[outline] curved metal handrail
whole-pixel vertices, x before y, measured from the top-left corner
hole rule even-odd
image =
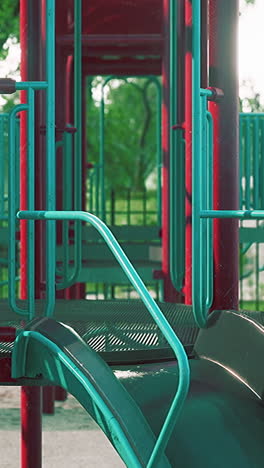
[[[158,461],[160,456],[164,451],[177,419],[179,415],[188,392],[189,386],[190,373],[188,359],[183,346],[156,303],[149,293],[146,287],[111,231],[99,218],[87,212],[63,211],[20,211],[17,215],[18,219],[39,220],[79,220],[90,223],[101,235],[133,286],[138,293],[141,299],[173,350],[178,361],[179,371],[179,381],[177,390],[157,440],[153,451],[147,466],[149,468],[154,467]]]

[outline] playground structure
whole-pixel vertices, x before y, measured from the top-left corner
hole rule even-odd
[[[260,360],[263,347],[263,312],[238,311],[239,261],[239,234],[244,254],[251,243],[262,243],[263,199],[263,115],[242,115],[238,140],[239,115],[237,104],[236,33],[238,2],[227,0],[116,0],[89,2],[78,0],[20,0],[21,42],[21,82],[0,79],[0,93],[21,92],[21,103],[0,120],[2,154],[8,138],[8,150],[1,162],[0,195],[2,263],[8,262],[8,278],[3,277],[3,288],[8,287],[8,300],[1,298],[1,355],[0,380],[2,385],[22,385],[22,468],[41,467],[41,387],[58,385],[71,392],[98,423],[128,467],[162,467],[259,466],[263,465],[263,379]],[[124,216],[118,224],[114,187],[106,187],[105,89],[112,79],[133,83],[133,76],[156,89],[156,217],[147,225],[147,197],[142,199],[143,213],[141,226],[132,223],[131,196],[129,191]],[[87,150],[85,90],[88,76],[101,76],[99,158],[91,162]],[[132,283],[140,299],[120,299],[118,285]],[[86,284],[103,284],[103,297],[90,300]],[[158,301],[154,301],[144,282],[156,291]],[[8,172],[8,198],[6,192],[5,167]],[[261,269],[260,261],[256,260],[256,273]],[[108,255],[110,250],[118,264]],[[238,166],[238,153],[243,163]]]

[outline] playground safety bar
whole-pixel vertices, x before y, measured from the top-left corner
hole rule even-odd
[[[70,127],[64,131],[61,145],[63,149],[63,175],[67,188],[64,198],[64,209],[71,209],[72,205],[72,199],[73,197],[74,210],[82,210],[82,58],[82,0],[75,0],[74,5],[74,136],[70,131]],[[57,276],[63,276],[62,282],[56,282],[56,288],[59,290],[69,287],[75,283],[81,270],[82,256],[82,224],[77,220],[74,227],[74,257],[73,270],[70,276],[69,271],[69,234],[68,223],[64,223],[63,228],[63,249],[64,257],[61,271],[57,271]],[[72,135],[74,139],[74,166],[72,169],[72,143],[71,139]],[[72,174],[74,174],[74,186],[72,187]],[[72,188],[74,192],[72,198]]]
[[[212,219],[216,218],[220,219],[229,218],[245,220],[246,219],[264,219],[264,210],[212,210],[212,204],[213,156],[212,139],[212,118],[207,109],[207,100],[215,98],[214,89],[200,89],[200,74],[201,52],[200,48],[201,26],[201,0],[193,0],[193,170],[192,174],[193,182],[192,246],[193,255],[192,270],[193,300],[193,313],[198,326],[205,327],[207,322],[207,315],[212,303],[213,295],[213,239]],[[250,207],[250,188],[246,188],[246,206]],[[246,164],[246,177],[249,182],[251,174],[248,161]],[[258,177],[255,173],[256,190],[258,190]],[[246,147],[249,154],[249,139],[247,138]],[[209,125],[209,134],[206,127],[206,118]],[[257,157],[255,153],[255,170]],[[254,201],[258,204],[255,194]],[[250,134],[248,128],[246,134]]]
[[[97,217],[89,213],[72,211],[20,211],[17,215],[18,219],[37,220],[80,220],[91,223],[101,235],[110,249],[126,275],[137,292],[151,315],[173,350],[178,361],[179,369],[179,381],[177,391],[167,415],[147,466],[149,468],[154,467],[158,461],[160,456],[164,451],[188,392],[189,384],[189,372],[190,374],[188,359],[184,349],[181,343],[156,303],[149,293],[146,287],[114,236],[108,227]],[[52,312],[49,308],[45,314],[51,316]]]
[[[213,152],[212,119],[211,115],[207,110],[207,100],[215,97],[215,92],[211,89],[201,89],[200,65],[201,61],[201,47],[200,43],[201,31],[201,4],[200,0],[193,0],[193,7],[193,102],[193,119],[192,124],[193,130],[192,145],[193,151],[192,174],[192,256],[192,291],[193,313],[198,326],[203,327],[206,325],[207,315],[213,299],[213,258],[212,221],[208,219],[201,223],[201,210],[211,210],[213,198],[212,191],[213,167]]]
[[[27,90],[27,104],[21,104],[14,107],[9,116],[9,140],[10,144],[9,151],[10,155],[9,174],[9,264],[9,302],[12,309],[19,314],[34,317],[35,285],[35,241],[34,222],[29,221],[27,228],[28,248],[27,289],[28,306],[26,311],[16,306],[15,295],[15,271],[16,255],[15,251],[16,229],[16,172],[15,118],[19,112],[27,111],[27,137],[28,141],[27,162],[28,178],[30,182],[27,195],[27,203],[28,209],[35,210],[35,162],[34,158],[35,152],[35,91],[46,89],[46,175],[47,197],[46,204],[48,210],[53,210],[55,206],[55,0],[47,0],[46,7],[46,81],[19,82],[15,84],[15,90]],[[53,311],[55,302],[55,290],[54,286],[55,274],[55,225],[54,221],[48,221],[46,229],[46,255],[48,260],[47,265],[47,308],[49,312]]]
[[[170,249],[170,275],[172,283],[177,291],[181,291],[185,272],[185,155],[185,147],[184,130],[181,126],[177,125],[178,119],[178,50],[177,27],[178,23],[177,6],[175,0],[170,0],[170,124],[170,172],[169,170],[170,178]]]
[[[0,220],[8,219],[5,210],[5,167],[6,155],[7,151],[5,137],[5,133],[7,133],[8,114],[6,113],[2,113],[4,114],[0,114]]]

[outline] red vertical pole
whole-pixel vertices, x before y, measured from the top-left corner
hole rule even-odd
[[[192,227],[191,223],[192,217],[192,4],[191,0],[185,0],[185,133],[186,149],[185,158],[186,177],[185,181],[186,185],[186,203],[185,207],[186,211],[186,233],[185,278],[185,286],[184,290],[185,296],[185,304],[192,304]]]
[[[237,38],[238,16],[238,0],[210,0],[209,9],[209,28],[210,32],[209,61],[209,68],[210,86],[214,86],[223,90],[224,96],[219,103],[211,103],[210,107],[214,120],[214,208],[237,210],[239,205],[238,200],[239,191],[238,180],[238,92],[237,67]],[[238,233],[238,222],[234,220],[215,220],[214,225],[214,261],[215,265],[214,284],[214,309],[226,309],[230,308],[237,309],[238,305],[238,248],[239,244]]]
[[[21,410],[22,424],[21,431],[22,429],[21,448],[21,464],[22,468],[41,468],[41,430],[38,429],[41,428],[41,394],[38,387],[22,387],[21,394]]]
[[[21,468],[41,468],[41,395],[41,389],[38,387],[22,387],[21,392],[21,428],[22,432],[21,443]],[[21,52],[21,76],[23,81],[34,80],[38,80],[39,74],[38,60],[39,16],[39,2],[35,0],[20,0],[20,30]],[[20,162],[20,209],[24,210],[27,209],[27,129],[26,116],[22,114],[21,121]],[[20,251],[21,273],[21,289],[20,294],[22,299],[26,299],[27,295],[27,277],[26,273],[27,257],[27,234],[26,223],[25,221],[20,224],[21,253]],[[27,98],[26,93],[22,91],[21,96],[21,102],[26,102]]]
[[[44,388],[43,386],[42,399],[43,413],[46,414],[54,414],[55,410],[55,406],[54,402],[55,398],[55,387],[53,386],[45,386]]]
[[[164,46],[162,60],[162,80],[163,92],[162,115],[162,140],[163,160],[162,179],[163,177],[162,190],[162,276],[164,283],[164,300],[168,302],[182,302],[182,295],[174,289],[170,276],[170,172],[170,150],[169,146],[170,136],[170,121],[169,117],[170,113],[170,85],[169,81],[170,73],[170,17],[169,0],[163,0],[163,20]]]

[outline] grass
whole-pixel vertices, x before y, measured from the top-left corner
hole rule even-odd
[[[264,301],[262,301],[262,300],[257,303],[257,301],[251,300],[244,300],[243,302],[241,301],[240,305],[240,309],[249,310],[255,311],[255,310],[259,311],[263,311],[264,313]]]

